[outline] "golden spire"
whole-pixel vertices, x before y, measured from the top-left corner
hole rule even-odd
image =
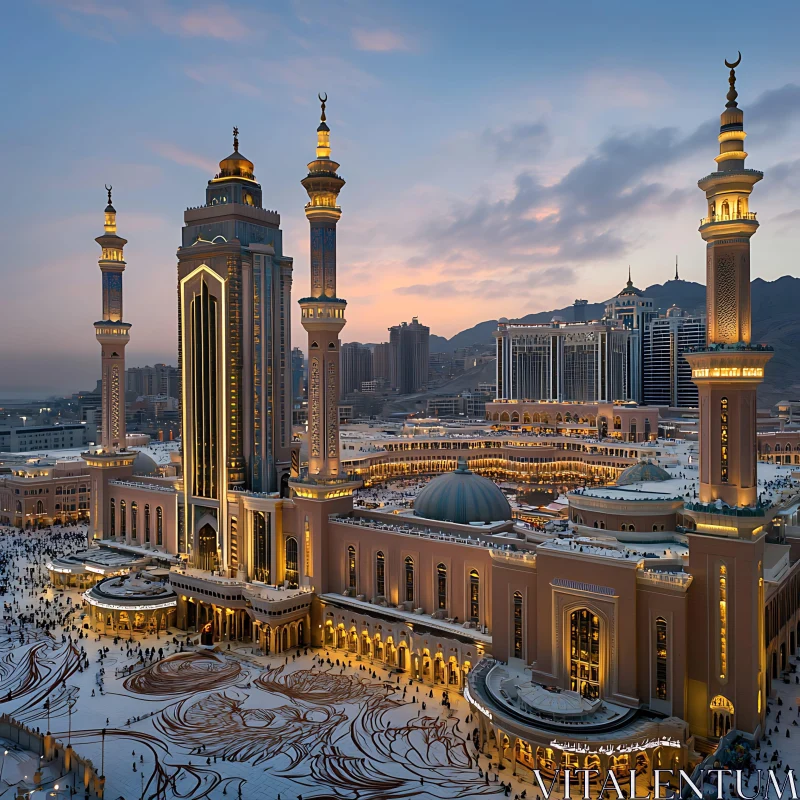
[[[116,234],[116,212],[112,204],[112,186],[105,185],[108,197],[108,203],[104,213],[104,227],[105,233]]]
[[[729,82],[730,87],[726,97],[728,101],[726,104],[726,108],[736,108],[738,94],[735,88],[735,83],[736,79],[735,72],[735,68],[741,63],[741,52],[738,50],[738,57],[736,61],[732,63],[728,62],[726,58],[724,63],[730,69]]]
[[[239,147],[239,143],[238,138],[239,130],[237,126],[233,126],[233,142],[234,152],[238,152]]]
[[[321,159],[330,160],[330,130],[326,123],[326,116],[325,112],[327,99],[327,93],[319,93],[318,97],[321,103],[321,112],[320,123],[317,129],[318,136],[317,149],[317,160]]]
[[[632,284],[631,273],[631,268],[629,264],[627,286],[630,287],[634,284]]]

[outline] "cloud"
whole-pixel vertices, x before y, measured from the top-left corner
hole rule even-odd
[[[335,56],[315,55],[314,58],[301,57],[276,60],[255,59],[254,65],[263,81],[291,86],[304,92],[312,92],[315,98],[317,92],[324,91],[326,81],[334,82],[339,89],[346,88],[361,90],[373,88],[379,84],[377,79],[343,59]]]
[[[352,29],[352,35],[355,46],[360,50],[375,52],[407,51],[411,48],[405,38],[396,32],[386,29],[377,29],[369,30],[361,28]]]
[[[253,26],[225,3],[210,3],[202,5],[194,5],[187,10],[179,8],[177,4],[155,0],[59,0],[47,0],[57,18],[68,29],[94,37],[114,41],[114,34],[130,34],[142,28],[153,27],[165,34],[190,38],[206,38],[233,41],[246,39],[253,34]]]
[[[180,165],[194,167],[212,175],[218,171],[218,165],[214,162],[194,153],[188,151],[168,142],[151,141],[147,144],[154,152],[166,159]]]
[[[554,182],[546,184],[529,168],[516,174],[508,196],[495,200],[487,199],[486,192],[477,190],[478,199],[471,202],[455,201],[448,212],[423,224],[414,241],[424,243],[424,250],[415,254],[415,265],[447,262],[455,255],[476,268],[489,263],[498,268],[516,267],[527,271],[529,279],[555,264],[597,262],[623,257],[634,245],[632,238],[642,230],[634,222],[657,212],[661,216],[679,211],[696,195],[688,185],[676,188],[666,182],[667,169],[684,160],[715,148],[719,119],[710,119],[686,135],[673,127],[616,132],[603,139],[593,151]],[[746,126],[765,130],[788,125],[800,112],[800,86],[788,85],[760,96],[745,113]],[[535,142],[546,135],[535,122],[485,134],[483,139],[496,145],[496,156],[506,148],[525,147],[526,138]],[[789,180],[798,168],[794,161],[779,168],[775,180]]]
[[[394,288],[394,293],[405,296],[418,296],[435,298],[468,297],[489,299],[506,298],[510,296],[532,296],[544,287],[569,285],[576,280],[575,270],[568,266],[546,268],[517,280],[508,280],[504,275],[489,279],[456,281],[452,280],[443,280],[426,284],[415,284]]]
[[[481,138],[484,145],[495,151],[496,158],[500,161],[513,160],[532,160],[541,155],[549,148],[551,141],[549,129],[544,122],[540,121],[535,123],[517,124],[501,129],[486,129]]]
[[[800,224],[800,209],[796,209],[791,211],[780,214],[771,219],[771,224],[775,226],[775,231],[782,234],[787,233],[796,233]]]

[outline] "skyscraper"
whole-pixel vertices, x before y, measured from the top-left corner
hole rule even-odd
[[[373,379],[382,379],[389,383],[391,382],[391,345],[387,342],[383,342],[375,345],[373,349]]]
[[[672,308],[668,311],[666,316],[650,320],[645,324],[643,352],[643,395],[645,404],[686,408],[696,408],[698,404],[698,390],[692,379],[691,369],[685,355],[693,350],[701,348],[705,344],[706,332],[705,318],[700,316],[682,316],[679,309]]]
[[[227,492],[232,489],[275,492],[287,481],[291,460],[291,364],[290,317],[292,259],[284,255],[279,213],[262,208],[262,187],[256,182],[253,164],[239,152],[238,129],[234,128],[234,152],[220,162],[219,173],[207,183],[205,205],[187,209],[178,256],[179,305],[179,361],[182,375],[183,452],[186,546],[194,564],[207,568],[226,567],[232,555],[225,540],[227,528]]]
[[[399,325],[389,328],[390,340],[390,357],[391,385],[402,395],[421,391],[427,387],[429,370],[429,342],[430,328],[420,323],[415,316],[410,324],[404,322]]]

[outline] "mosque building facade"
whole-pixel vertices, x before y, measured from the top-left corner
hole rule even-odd
[[[309,384],[308,468],[302,467],[291,430],[290,324],[292,261],[283,252],[279,215],[265,210],[252,163],[235,148],[208,186],[205,206],[187,210],[178,262],[183,428],[182,478],[136,475],[132,459],[112,467],[91,466],[124,452],[86,456],[91,469],[117,472],[92,487],[92,543],[150,559],[168,570],[178,626],[216,641],[248,640],[270,654],[308,643],[392,666],[413,678],[465,693],[480,729],[482,747],[496,745],[503,760],[551,772],[566,766],[651,774],[655,768],[686,767],[732,728],[761,738],[769,690],[800,641],[800,565],[791,533],[797,514],[797,491],[768,464],[756,465],[755,391],[771,351],[750,343],[749,240],[757,226],[748,195],[761,174],[744,167],[742,111],[736,105],[732,71],[733,102],[721,116],[719,170],[700,181],[712,210],[700,230],[708,249],[708,342],[689,358],[701,397],[699,459],[696,445],[656,441],[659,420],[637,406],[598,396],[590,409],[553,399],[524,408],[499,401],[486,411],[500,427],[538,415],[539,430],[425,443],[425,451],[400,440],[366,465],[341,450],[338,426],[339,340],[347,306],[336,292],[336,236],[342,180],[332,156],[324,103],[315,156],[304,179],[311,239],[311,287],[300,303],[302,325],[308,334]],[[531,527],[515,517],[502,490],[489,478],[491,459],[506,459],[518,474],[563,463],[579,464],[593,480],[569,493],[568,523],[560,528]],[[416,496],[413,508],[354,508],[353,494],[362,480],[375,484],[397,472],[380,472],[383,457],[439,474]],[[542,414],[562,417],[576,412],[575,429],[543,429]]]

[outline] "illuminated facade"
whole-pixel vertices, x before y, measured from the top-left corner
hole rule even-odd
[[[495,333],[497,345],[497,398],[507,400],[534,401],[545,400],[592,403],[629,399],[629,332],[620,321],[605,320],[581,323],[522,324],[501,320]]]
[[[187,209],[178,256],[179,307],[179,360],[182,380],[184,529],[180,545],[193,564],[208,569],[236,569],[238,552],[231,529],[226,499],[229,491],[275,492],[286,486],[291,462],[291,366],[290,315],[292,259],[284,255],[279,215],[262,207],[262,187],[256,182],[253,164],[238,151],[238,130],[234,129],[234,152],[220,163],[219,173],[208,182],[205,205]]]

